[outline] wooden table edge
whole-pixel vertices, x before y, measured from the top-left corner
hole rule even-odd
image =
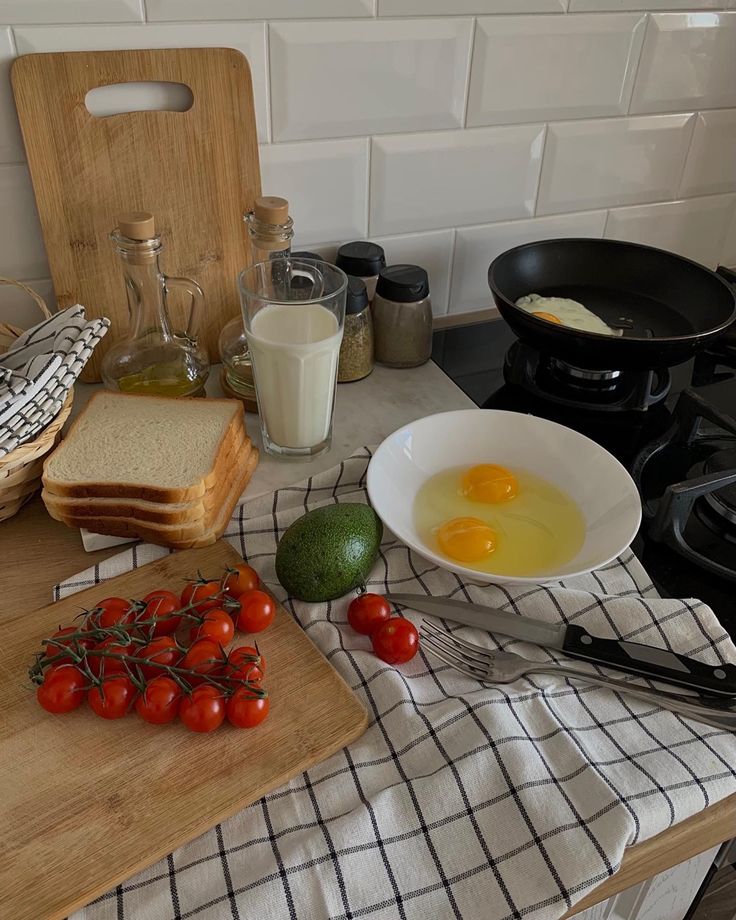
[[[68,528],[48,516],[38,495],[14,517],[0,525],[0,557],[3,561],[3,590],[0,599],[0,624],[6,615],[15,613],[20,605],[33,609],[45,606],[51,599],[51,584],[46,580],[60,581],[120,552],[125,547],[117,547],[86,554],[77,531]],[[709,807],[653,837],[626,850],[619,870],[580,901],[564,916],[564,920],[636,884],[736,836],[736,793]]]

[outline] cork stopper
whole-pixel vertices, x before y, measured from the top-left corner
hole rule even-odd
[[[257,218],[265,223],[274,224],[285,224],[289,217],[289,205],[287,200],[283,198],[274,196],[262,196],[255,199],[254,206],[254,213]]]
[[[147,240],[155,238],[155,221],[153,213],[142,211],[140,212],[128,212],[120,216],[118,223],[118,230],[121,235],[133,240]]]

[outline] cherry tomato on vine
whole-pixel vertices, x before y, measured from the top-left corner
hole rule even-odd
[[[226,661],[226,655],[222,648],[217,642],[206,638],[197,640],[187,651],[181,664],[182,667],[195,671],[197,676],[192,677],[186,676],[187,680],[194,685],[200,682],[206,676],[215,677],[220,674]]]
[[[110,636],[93,647],[92,653],[87,655],[87,662],[92,673],[97,677],[109,677],[120,674],[124,675],[129,673],[122,659],[93,654],[95,650],[103,651],[111,655],[128,656],[137,652],[135,645],[122,645],[116,637]]]
[[[161,665],[176,666],[182,658],[182,654],[172,636],[159,636],[151,641],[141,650],[136,653],[137,657],[142,657]],[[143,676],[147,681],[167,673],[161,668],[151,665],[141,665],[140,669]]]
[[[219,607],[221,603],[219,597],[221,590],[220,585],[217,581],[201,579],[187,584],[184,589],[181,596],[181,605],[184,606],[192,605],[193,612],[202,614],[207,610]]]
[[[247,591],[254,590],[258,588],[260,584],[260,578],[253,568],[245,563],[241,563],[234,566],[228,569],[222,580],[222,585],[227,595],[233,598],[237,598]]]
[[[210,639],[223,645],[228,644],[233,638],[235,629],[233,621],[229,614],[223,610],[217,608],[204,612],[202,623],[196,623],[190,628],[189,637],[190,642],[205,638]]]
[[[385,598],[373,593],[364,593],[351,601],[348,608],[347,616],[350,626],[359,633],[366,635],[370,635],[391,617],[391,606]]]
[[[99,628],[109,628],[118,624],[127,625],[135,621],[137,610],[130,600],[118,597],[111,597],[104,599],[96,604],[91,616],[92,625]]]
[[[233,669],[239,669],[256,663],[264,675],[266,668],[266,659],[254,646],[240,646],[231,650],[228,654],[228,665]],[[259,662],[253,662],[252,658],[259,658]]]
[[[48,668],[44,675],[43,683],[37,688],[37,700],[44,709],[52,713],[63,713],[68,712],[78,707],[84,699],[86,686],[85,676],[75,666],[60,664]]]
[[[140,717],[151,724],[165,724],[174,720],[178,714],[183,695],[181,689],[174,680],[166,676],[158,676],[149,682],[142,693],[136,698],[135,705],[136,710]]]
[[[156,590],[148,593],[142,600],[146,605],[140,619],[149,620],[154,619],[158,620],[153,627],[152,633],[153,637],[173,634],[178,629],[182,617],[173,615],[181,608],[182,604],[179,597],[171,591],[165,590]]]
[[[124,717],[128,712],[133,704],[136,693],[133,683],[128,677],[121,675],[104,678],[100,685],[92,688],[88,694],[88,702],[91,709],[100,717],[111,720]]]
[[[192,731],[205,733],[212,731],[219,727],[224,720],[226,712],[226,702],[221,691],[210,685],[204,684],[194,688],[190,696],[184,696],[181,703],[179,713],[182,722]]]
[[[257,633],[267,628],[272,622],[275,616],[275,606],[271,597],[263,591],[257,590],[250,590],[238,597],[239,607],[236,624],[239,631],[249,633]]]
[[[418,650],[418,632],[412,623],[403,617],[395,617],[381,625],[371,636],[374,651],[378,657],[387,663],[392,664],[405,663],[412,659]]]
[[[254,727],[264,721],[269,711],[269,697],[260,698],[252,693],[248,688],[240,687],[235,690],[233,694],[227,702],[226,710],[228,719],[231,724],[239,728],[247,728]]]
[[[81,648],[89,648],[95,645],[94,639],[89,638],[68,639],[63,638],[82,631],[77,627],[73,626],[58,629],[51,638],[60,643],[66,648],[74,648],[78,645]],[[64,654],[64,650],[53,644],[44,644],[45,655],[49,659],[60,656],[57,662],[63,660]]]

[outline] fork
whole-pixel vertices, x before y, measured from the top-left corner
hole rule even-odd
[[[440,660],[467,676],[474,678],[482,683],[499,684],[509,683],[523,676],[536,673],[559,674],[577,678],[589,684],[623,692],[633,697],[717,728],[736,731],[736,705],[730,701],[703,702],[699,697],[691,697],[669,692],[644,688],[619,679],[598,675],[566,664],[530,661],[514,653],[489,650],[445,631],[424,620],[420,626],[424,649]]]

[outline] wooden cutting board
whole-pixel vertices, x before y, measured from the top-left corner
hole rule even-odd
[[[251,77],[248,62],[239,50],[224,48],[177,49],[48,53],[23,55],[13,62],[11,78],[53,280],[60,308],[82,302],[89,317],[109,316],[112,329],[95,351],[85,371],[85,380],[99,380],[100,361],[106,349],[128,328],[128,309],[120,262],[108,238],[121,213],[132,210],[153,211],[163,239],[162,269],[167,275],[192,277],[205,290],[206,316],[201,334],[213,361],[218,360],[217,342],[221,327],[239,311],[236,276],[250,259],[242,217],[260,193],[260,172]],[[90,89],[111,84],[151,81],[181,82],[191,89],[194,103],[188,111],[142,111],[95,118],[87,109],[84,98]],[[172,299],[176,329],[184,326],[189,305]]]
[[[266,685],[271,697],[270,717],[254,730],[237,730],[226,724],[210,735],[195,735],[179,723],[151,726],[133,714],[112,723],[97,718],[85,705],[69,714],[54,716],[40,709],[26,671],[41,641],[62,624],[67,625],[82,607],[91,607],[104,596],[140,597],[156,587],[179,588],[199,570],[214,577],[241,557],[226,543],[220,542],[210,547],[176,553],[36,611],[23,610],[4,624],[0,682],[0,917],[16,920],[40,920],[63,917],[359,737],[367,725],[367,714],[349,688],[284,609],[279,605],[274,623],[257,638],[268,664]]]

